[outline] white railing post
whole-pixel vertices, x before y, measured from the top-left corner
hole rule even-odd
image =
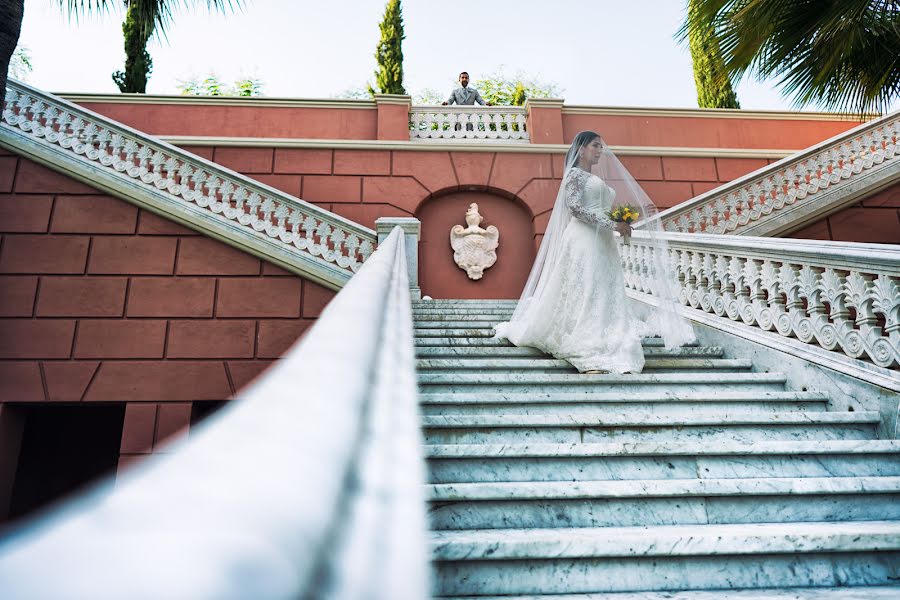
[[[405,238],[406,258],[410,288],[411,300],[416,301],[421,300],[422,295],[418,282],[418,246],[421,230],[421,224],[419,220],[413,217],[381,217],[376,220],[376,229],[379,246],[383,242],[395,227],[399,227],[403,230]]]

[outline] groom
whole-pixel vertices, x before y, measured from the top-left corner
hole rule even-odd
[[[491,106],[492,104],[484,101],[484,100],[476,89],[468,87],[469,81],[469,75],[466,71],[459,74],[460,87],[452,91],[447,101],[443,102],[442,105],[450,105],[455,103],[458,105],[473,105],[476,103],[483,105]]]

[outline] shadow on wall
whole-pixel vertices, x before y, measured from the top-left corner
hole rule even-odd
[[[485,191],[466,191],[445,194],[430,198],[420,205],[415,215],[421,222],[421,233],[419,253],[419,280],[423,295],[439,298],[464,298],[497,299],[518,298],[525,283],[535,255],[533,218],[528,208],[520,201]],[[500,239],[496,263],[485,271],[482,279],[475,281],[469,279],[465,271],[456,266],[450,244],[450,229],[457,224],[465,226],[465,215],[470,203],[477,203],[483,219],[481,226],[495,225],[499,229]]]

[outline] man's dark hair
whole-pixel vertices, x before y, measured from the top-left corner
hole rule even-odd
[[[459,74],[458,78],[460,77],[464,74],[468,76],[469,74],[468,72],[464,71]]]

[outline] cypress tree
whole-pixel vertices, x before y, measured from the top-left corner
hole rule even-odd
[[[403,63],[402,42],[405,38],[400,0],[388,0],[383,19],[379,26],[381,37],[375,53],[378,69],[375,73],[376,85],[381,94],[407,94],[403,85]],[[371,86],[369,92],[374,93]]]
[[[695,83],[698,95],[698,106],[704,108],[740,108],[739,102],[726,73],[725,66],[720,47],[714,35],[711,24],[708,28],[692,27],[689,32],[689,43],[692,59]],[[696,0],[689,0],[689,11],[691,18],[697,11]]]

